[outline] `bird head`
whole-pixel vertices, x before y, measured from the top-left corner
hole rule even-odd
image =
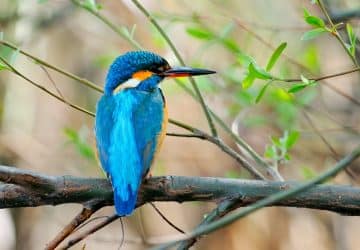
[[[146,51],[131,51],[117,57],[110,67],[106,78],[105,89],[105,94],[112,94],[126,88],[135,88],[139,90],[148,91],[154,90],[163,79],[167,77],[179,77],[212,74],[216,71],[186,67],[174,67],[172,68],[166,60],[160,56],[154,53]]]

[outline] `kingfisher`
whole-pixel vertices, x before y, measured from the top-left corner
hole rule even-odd
[[[114,194],[114,201],[116,213],[120,216],[130,215],[135,208],[139,188],[143,180],[147,175],[157,153],[165,137],[168,117],[165,99],[159,85],[162,80],[169,78],[212,74],[216,71],[186,67],[171,67],[165,59],[154,53],[146,51],[130,51],[116,58],[111,65],[107,74],[103,94],[97,104],[95,120],[95,131],[97,150],[101,165],[111,182]]]

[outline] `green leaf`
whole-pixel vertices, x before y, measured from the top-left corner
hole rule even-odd
[[[288,91],[288,93],[295,93],[302,90],[308,86],[310,85],[306,83],[300,83],[298,84],[294,84]]]
[[[317,29],[313,29],[304,33],[301,38],[302,41],[305,41],[313,39],[327,31],[325,28],[315,28]]]
[[[350,44],[346,46],[348,50],[353,57],[355,56],[356,46],[356,39],[357,39],[355,34],[354,34],[352,26],[348,23],[346,24],[346,28]]]
[[[80,134],[80,133],[70,128],[65,128],[64,131],[65,134],[69,141],[69,142],[73,144],[80,155],[89,160],[95,161],[96,159],[94,151],[92,147],[86,143]]]
[[[280,44],[273,53],[270,58],[268,62],[266,67],[266,71],[270,71],[276,62],[279,58],[281,54],[284,50],[286,48],[287,44],[285,41],[284,43]]]
[[[295,144],[298,139],[300,135],[301,134],[297,131],[291,131],[288,135],[286,139],[286,145],[285,145],[288,150]]]
[[[294,89],[297,90],[294,92],[298,91],[297,89],[300,87],[300,91],[302,88],[300,86],[304,85],[304,87],[308,86],[309,85],[313,85],[317,82],[315,80],[306,78],[304,75],[301,75],[301,80],[303,84],[297,84],[292,87],[299,86]]]
[[[236,57],[236,60],[240,65],[245,67],[248,68],[250,63],[255,63],[255,59],[250,56],[243,53],[239,53]]]
[[[310,13],[306,8],[303,8],[303,14],[304,18],[305,18],[312,15]]]
[[[347,33],[350,41],[352,41],[356,40],[356,37],[353,31],[353,29],[350,23],[347,23],[346,26]]]
[[[313,43],[309,44],[308,44],[305,51],[302,54],[303,59],[305,64],[314,71],[317,72],[319,72],[320,68],[320,64],[318,55],[317,46]]]
[[[0,63],[0,71],[3,70],[10,70],[10,68],[6,65],[2,63]]]
[[[305,16],[305,21],[309,24],[316,27],[325,27],[325,23],[324,22],[321,18],[314,16],[309,15],[311,16]]]
[[[276,89],[273,94],[276,99],[276,104],[280,104],[280,105],[285,102],[290,102],[292,101],[294,97],[286,91],[284,89],[280,88]]]
[[[96,3],[96,0],[85,0],[82,2],[82,6],[87,9],[95,12],[97,12],[103,7],[100,4]]]
[[[255,78],[262,79],[266,80],[271,79],[273,78],[270,74],[263,69],[259,67],[253,62],[251,64],[250,62],[248,69],[250,74],[254,76]]]
[[[257,97],[256,98],[255,103],[258,103],[260,101],[269,85],[270,85],[272,81],[270,81],[266,83],[261,89]]]
[[[276,147],[272,145],[267,145],[264,153],[264,157],[272,159],[275,159],[277,155]]]
[[[281,139],[277,137],[273,136],[271,138],[272,143],[276,146],[280,148],[281,146]]]
[[[242,82],[242,85],[243,89],[247,89],[252,86],[253,82],[254,82],[255,78],[252,74],[248,74]]]
[[[229,50],[234,53],[242,53],[242,52],[239,46],[235,40],[229,39],[222,39],[221,41],[225,47]]]
[[[213,33],[209,31],[202,28],[196,27],[189,27],[191,28],[187,28],[186,31],[188,34],[196,38],[204,40],[209,40],[214,38],[214,37]]]
[[[78,137],[78,135],[76,131],[70,128],[65,128],[64,131],[65,135],[67,136],[69,140],[73,141],[77,139]]]
[[[285,153],[284,158],[286,161],[290,161],[291,159],[290,155],[287,153]]]
[[[305,77],[306,76],[301,75],[300,77],[302,82],[306,84],[310,84],[310,80]]]
[[[308,24],[309,24],[316,27],[325,27],[325,22],[320,18],[316,16],[311,15],[309,11],[305,8],[303,9],[304,19]]]

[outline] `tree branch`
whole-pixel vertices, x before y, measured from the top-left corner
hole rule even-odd
[[[358,9],[352,9],[344,11],[340,11],[338,12],[332,13],[332,21],[336,23],[345,22],[351,19],[353,19],[360,18],[360,8],[356,8]]]
[[[110,224],[116,220],[120,218],[117,214],[115,214],[111,216],[102,221],[79,235],[72,239],[67,242],[64,246],[59,249],[64,250],[68,249],[81,241],[90,235],[96,232],[101,229]]]
[[[0,166],[0,181],[5,183],[0,185],[0,208],[29,207],[70,203],[88,204],[89,202],[99,203],[104,206],[113,205],[113,197],[111,185],[106,179],[92,178],[83,178],[71,176],[60,176],[56,177],[39,174],[29,171],[12,167]],[[238,197],[237,207],[246,206],[272,194],[298,186],[300,182],[287,182],[253,181],[235,179],[204,177],[161,176],[148,179],[142,186],[139,195],[137,207],[151,201],[175,201],[179,202],[196,201],[220,202],[227,199]],[[332,211],[348,215],[360,215],[360,188],[347,186],[333,185],[316,185],[311,189],[275,203],[274,206],[300,207]],[[33,182],[48,183],[45,185],[32,185]]]
[[[96,206],[99,204],[94,204],[93,206],[85,207],[81,210],[81,212],[74,217],[58,234],[55,238],[46,245],[45,250],[50,250],[54,249],[67,237],[72,233],[83,223],[88,219],[97,211],[102,207],[100,206]]]

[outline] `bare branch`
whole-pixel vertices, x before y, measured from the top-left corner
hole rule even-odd
[[[104,227],[110,224],[119,218],[121,218],[117,215],[115,214],[107,218],[103,221],[97,224],[86,231],[82,233],[68,242],[67,241],[66,245],[60,248],[62,250],[68,249],[84,239],[88,236],[98,231]]]
[[[96,211],[100,209],[102,207],[95,204],[88,207],[84,207],[80,213],[76,215],[70,223],[66,225],[56,237],[47,244],[45,248],[46,250],[50,250],[54,249],[67,237],[76,229],[83,223],[93,215]]]
[[[27,207],[73,203],[86,204],[90,202],[97,202],[103,206],[113,205],[113,197],[111,185],[106,179],[92,178],[83,178],[71,176],[60,176],[56,177],[38,174],[30,171],[0,165],[0,181],[5,183],[0,185],[0,208]],[[175,201],[179,202],[196,201],[218,202],[236,197],[240,197],[235,207],[245,206],[283,190],[298,186],[301,182],[287,182],[253,181],[237,179],[202,177],[164,176],[149,178],[142,186],[139,195],[137,207],[152,201]],[[307,191],[277,202],[273,206],[282,206],[311,208],[331,211],[349,215],[360,215],[360,188],[356,187],[332,185],[317,185]],[[41,190],[33,188],[30,184],[36,182],[48,184],[41,186]]]

